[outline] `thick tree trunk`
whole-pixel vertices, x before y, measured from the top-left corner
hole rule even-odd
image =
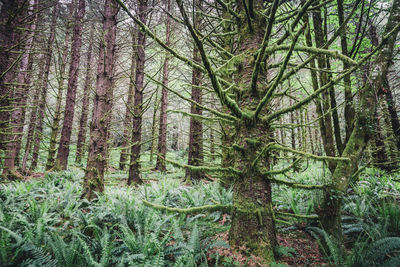
[[[34,43],[33,41],[38,17],[35,15],[27,27],[26,38],[24,49],[21,59],[19,70],[16,81],[17,85],[14,90],[13,97],[13,110],[11,114],[10,122],[11,132],[8,138],[2,176],[10,179],[19,178],[15,169],[16,158],[18,157],[18,147],[20,144],[23,131],[23,126],[25,115],[25,109],[27,97],[26,96],[29,90],[27,78],[29,67],[29,60],[34,58],[30,58]],[[35,8],[35,0],[30,0],[29,5],[28,16],[32,16]]]
[[[66,33],[65,33],[62,57],[60,58],[59,75],[57,79],[57,88],[56,105],[54,113],[53,121],[51,127],[51,131],[48,152],[46,167],[46,170],[49,170],[53,168],[55,164],[55,160],[57,140],[60,125],[61,117],[62,100],[64,88],[65,74],[66,67],[69,47],[70,41],[70,37],[73,21],[73,17],[76,6],[77,0],[73,0],[69,6],[69,15],[66,28]],[[42,131],[39,135],[38,133],[35,138],[35,144],[31,169],[35,167],[34,162],[37,162],[40,145]],[[44,113],[40,116],[44,117]],[[40,110],[41,113],[45,111]]]
[[[96,198],[95,192],[104,192],[104,175],[106,164],[107,136],[108,118],[110,115],[110,103],[112,99],[113,81],[115,54],[117,23],[117,15],[119,10],[119,6],[115,0],[106,0],[104,7],[103,32],[104,36],[100,44],[100,49],[97,74],[96,86],[91,125],[89,148],[89,152],[83,188],[83,197],[89,200]]]
[[[134,111],[132,126],[132,142],[130,163],[129,170],[128,185],[135,183],[142,183],[140,172],[141,139],[142,123],[142,117],[143,109],[142,105],[143,101],[144,81],[145,53],[146,38],[146,34],[139,30],[138,35],[137,60],[136,67],[136,75],[135,80],[136,82],[134,98],[134,106],[133,113]],[[138,14],[140,21],[146,24],[148,12],[148,0],[138,0]]]
[[[34,139],[34,133],[36,128],[38,108],[36,104],[38,102],[40,93],[40,87],[37,87],[35,93],[33,102],[34,106],[31,112],[30,120],[28,128],[27,141],[25,147],[25,151],[22,164],[22,170],[25,171],[26,169],[28,157],[29,157]],[[48,75],[50,68],[52,56],[52,48],[55,36],[56,25],[57,19],[59,12],[59,3],[57,2],[53,9],[50,30],[50,34],[48,39],[46,48],[43,60],[44,60],[43,69],[40,71],[39,78],[41,78],[47,73]],[[41,80],[46,83],[48,81]]]
[[[91,28],[89,45],[88,49],[87,60],[86,71],[86,75],[83,93],[82,106],[81,114],[80,118],[77,144],[76,153],[76,158],[75,163],[81,163],[82,157],[84,153],[84,147],[86,138],[87,124],[88,116],[89,102],[91,83],[92,82],[91,77],[91,69],[92,53],[93,39],[94,31],[93,26]]]
[[[9,122],[11,101],[13,89],[10,83],[13,81],[16,75],[16,69],[21,58],[20,57],[18,51],[23,31],[19,27],[23,25],[26,14],[27,6],[28,2],[23,0],[6,0],[2,2],[2,6],[0,12],[0,130],[0,149],[4,150],[6,147],[6,139],[10,131]]]
[[[235,156],[235,168],[243,172],[242,177],[236,179],[233,189],[233,205],[235,208],[232,217],[232,224],[229,233],[229,241],[231,246],[235,247],[246,246],[256,255],[261,256],[269,262],[273,262],[274,256],[273,251],[277,244],[275,232],[275,226],[272,213],[272,202],[271,183],[259,174],[252,165],[262,149],[261,143],[269,139],[270,133],[265,124],[260,124],[250,128],[243,125],[237,125],[235,143],[241,146],[243,150],[234,152]],[[269,156],[265,155],[258,163],[264,168],[268,168],[269,164]]]
[[[85,0],[78,0],[78,6],[75,17],[75,23],[73,32],[71,52],[71,59],[70,64],[68,86],[65,106],[65,110],[62,130],[57,155],[55,166],[58,170],[63,170],[67,168],[70,142],[72,130],[72,125],[74,116],[75,106],[75,102],[78,78],[79,70],[80,58],[80,54],[82,39],[83,20],[85,12]]]
[[[168,88],[169,64],[169,58],[170,56],[167,52],[165,59],[163,67],[163,75],[161,97],[161,104],[160,119],[158,141],[158,147],[157,149],[158,153],[156,165],[155,169],[164,172],[166,171],[166,166],[165,162],[167,143],[167,119],[168,97],[168,93],[167,86]],[[165,42],[168,47],[170,44],[171,24],[171,20],[170,16],[166,13],[166,19],[165,23],[166,27],[166,38]],[[171,10],[171,0],[167,0],[167,10],[170,14]]]
[[[128,99],[127,99],[125,115],[124,120],[124,128],[121,146],[122,146],[119,163],[119,169],[123,171],[128,160],[129,152],[129,145],[131,136],[130,131],[130,125],[132,122],[132,117],[133,107],[132,103],[134,98],[135,86],[135,78],[136,68],[137,54],[136,50],[137,50],[136,36],[138,31],[136,27],[131,34],[132,36],[132,48],[130,74],[129,80],[130,79],[128,91]]]

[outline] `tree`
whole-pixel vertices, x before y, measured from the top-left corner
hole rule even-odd
[[[79,71],[80,57],[80,51],[82,43],[82,38],[83,20],[85,12],[85,0],[79,0],[78,3],[77,10],[75,14],[75,23],[73,33],[71,49],[71,55],[70,64],[68,85],[65,106],[65,111],[62,130],[61,131],[61,138],[60,138],[55,167],[60,170],[63,170],[67,168],[70,141],[71,137],[72,129],[72,125],[74,116],[75,106],[75,102],[78,78]]]
[[[126,104],[126,108],[124,120],[124,128],[121,146],[122,146],[120,157],[119,166],[120,170],[124,170],[128,159],[129,153],[128,145],[131,136],[130,131],[130,125],[132,121],[133,106],[132,104],[134,96],[135,80],[136,65],[137,57],[137,51],[136,53],[137,46],[136,42],[137,30],[137,26],[131,32],[132,40],[132,44],[131,61],[129,81],[128,96]]]
[[[14,169],[16,168],[15,164],[18,154],[21,140],[21,136],[23,132],[23,125],[25,117],[26,95],[29,90],[28,75],[30,60],[34,60],[29,55],[33,53],[34,37],[38,16],[34,14],[36,1],[30,0],[28,10],[28,16],[32,17],[33,15],[32,21],[28,26],[26,32],[26,38],[19,68],[19,72],[17,76],[15,88],[13,94],[13,109],[11,113],[10,122],[11,132],[8,136],[8,140],[7,144],[2,177],[11,178],[9,179],[21,178],[21,175]]]
[[[57,1],[53,9],[50,29],[50,33],[46,44],[45,53],[43,57],[43,66],[39,73],[39,78],[41,81],[38,86],[34,96],[34,100],[35,105],[31,112],[30,121],[28,129],[27,139],[25,147],[25,151],[22,164],[22,170],[26,171],[27,161],[30,154],[32,146],[36,137],[42,134],[42,128],[43,120],[42,109],[44,109],[45,97],[47,93],[48,83],[50,71],[50,67],[53,53],[52,48],[55,37],[57,19],[59,11],[59,4]],[[38,157],[38,145],[35,145],[34,150],[34,156],[32,160],[32,165],[33,169],[36,168]],[[41,96],[40,103],[39,107],[35,104],[39,100],[39,96]],[[34,134],[36,129],[36,135]]]
[[[170,54],[166,53],[164,62],[163,67],[163,75],[161,96],[161,100],[160,121],[159,126],[158,145],[157,149],[158,155],[155,169],[164,172],[166,171],[166,165],[164,160],[166,156],[167,142],[167,119],[168,97],[168,93],[167,86],[168,88],[169,65],[169,60]],[[168,47],[172,43],[170,42],[171,28],[171,19],[169,14],[166,14],[165,22],[166,28],[166,34],[165,43]],[[166,5],[168,13],[171,13],[171,0],[167,0]]]
[[[83,193],[84,198],[91,200],[96,197],[95,192],[104,192],[104,175],[106,163],[107,137],[108,118],[110,115],[110,105],[113,95],[113,79],[115,64],[116,34],[117,32],[117,15],[119,11],[119,7],[116,1],[112,0],[106,0],[104,6],[103,31],[103,37],[101,38],[97,74],[96,85],[92,117],[88,154],[88,158],[84,180]]]
[[[400,30],[400,1],[394,0],[391,9],[389,18],[385,28],[384,35],[380,44],[374,50],[379,52],[373,64],[374,70],[364,85],[360,93],[360,110],[356,115],[355,125],[342,155],[349,158],[350,162],[339,162],[335,170],[332,175],[332,182],[329,187],[325,190],[324,199],[319,213],[321,223],[325,230],[341,244],[343,239],[341,225],[341,212],[342,198],[346,193],[353,174],[358,170],[358,163],[366,146],[373,136],[376,122],[375,117],[377,106],[376,94],[384,84],[385,78],[392,61],[395,42],[397,35]]]
[[[21,59],[17,49],[11,49],[20,46],[23,32],[19,26],[24,24],[24,20],[29,2],[22,0],[9,0],[5,1],[2,1],[2,6],[0,12],[0,130],[0,149],[6,149],[6,138],[10,130],[9,122],[10,116],[10,110],[12,94],[12,88],[11,83],[15,77],[16,73],[16,68]]]
[[[84,152],[84,147],[86,136],[87,122],[88,118],[89,100],[91,89],[90,91],[91,83],[91,65],[92,57],[93,43],[93,39],[94,31],[92,25],[91,29],[86,64],[86,75],[83,93],[81,114],[79,124],[79,128],[77,144],[76,155],[76,162],[80,164],[82,159],[82,155]]]
[[[57,139],[61,118],[62,98],[64,89],[65,73],[66,68],[67,64],[68,52],[70,44],[70,37],[71,31],[73,24],[73,18],[74,12],[76,8],[76,4],[77,0],[73,0],[68,6],[69,13],[66,24],[66,29],[64,39],[64,43],[62,53],[59,52],[59,57],[57,84],[56,104],[54,112],[53,120],[51,126],[51,130],[50,137],[47,160],[46,165],[46,170],[50,170],[54,167],[56,151]],[[41,138],[42,140],[42,132],[36,134],[35,140],[35,144],[32,162],[31,169],[35,168],[39,153]],[[44,112],[44,110],[40,110],[40,112]]]
[[[136,68],[135,83],[134,102],[132,126],[131,153],[129,168],[128,184],[137,183],[141,183],[142,181],[140,173],[140,163],[142,128],[143,102],[144,80],[145,73],[144,72],[145,60],[146,60],[145,56],[146,36],[145,32],[139,31],[137,37],[137,55]],[[146,24],[148,12],[148,0],[138,0],[137,12],[141,23]]]
[[[189,145],[188,158],[188,165],[199,166],[203,165],[204,158],[203,151],[203,127],[201,119],[194,117],[190,117]],[[192,88],[191,97],[193,101],[191,104],[191,114],[202,116],[202,109],[197,105],[202,103],[202,91],[201,87],[202,75],[201,71],[193,67],[192,74]],[[202,10],[202,6],[201,1],[196,0],[194,5],[195,9],[194,27],[200,30],[202,21],[200,13]],[[200,180],[204,175],[204,173],[200,171],[191,171],[190,169],[186,169],[186,178],[193,180]],[[193,53],[193,61],[197,63],[201,61],[198,49],[194,44]]]

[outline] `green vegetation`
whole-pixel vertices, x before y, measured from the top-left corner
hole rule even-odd
[[[83,172],[76,167],[69,171],[49,173],[40,178],[2,184],[0,192],[0,266],[215,266],[246,266],[246,262],[241,262],[215,248],[229,249],[227,242],[217,237],[230,229],[230,216],[218,211],[192,214],[188,215],[160,210],[145,206],[141,200],[173,208],[190,208],[217,204],[230,205],[232,201],[232,191],[221,187],[217,182],[200,182],[190,186],[182,184],[178,178],[184,178],[183,172],[163,174],[146,171],[143,179],[153,180],[139,187],[126,187],[126,172],[114,172],[106,175],[106,193],[98,195],[98,200],[91,203],[81,197]],[[400,206],[396,203],[400,196],[400,185],[392,176],[368,167],[359,175],[359,181],[351,186],[344,200],[342,224],[347,252],[343,255],[328,234],[320,228],[318,221],[288,215],[313,215],[319,204],[322,192],[305,190],[277,184],[274,189],[274,207],[278,234],[289,240],[291,232],[300,230],[319,242],[327,262],[335,266],[396,266],[400,259]],[[324,183],[329,177],[328,172],[322,163],[310,162],[301,166],[300,172],[289,173],[299,183],[311,184]],[[276,253],[279,257],[273,266],[285,266],[286,258],[296,258],[301,251],[297,248],[278,246]],[[179,154],[171,153],[167,156],[179,158]],[[323,243],[328,244],[328,250],[324,251]]]

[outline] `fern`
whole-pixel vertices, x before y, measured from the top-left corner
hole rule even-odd
[[[47,253],[40,248],[32,244],[26,244],[23,249],[30,258],[22,263],[22,266],[27,266],[48,267],[54,267],[58,266],[58,264],[57,260],[53,259],[49,253]]]
[[[382,266],[391,260],[395,261],[399,261],[400,253],[400,237],[388,237],[379,240],[373,243],[369,248],[364,258],[364,263],[372,264],[374,266]]]

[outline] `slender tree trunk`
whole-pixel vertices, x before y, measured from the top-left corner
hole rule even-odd
[[[46,167],[46,171],[52,169],[54,166],[56,152],[57,138],[59,130],[61,118],[62,98],[64,89],[65,73],[67,62],[68,53],[70,41],[70,37],[71,31],[73,24],[73,17],[76,6],[77,0],[73,0],[69,6],[69,14],[64,41],[62,56],[59,60],[60,60],[59,72],[59,76],[57,79],[57,88],[56,105],[54,113],[53,121],[51,127],[51,131],[48,152]],[[42,136],[42,129],[39,135],[37,132],[35,139],[35,143],[32,164],[31,169],[37,165],[33,162],[37,163],[38,155],[40,147],[40,143]],[[39,111],[44,113],[40,115],[43,119],[45,110],[39,110]],[[42,123],[42,119],[39,123]],[[39,129],[36,131],[39,132]]]
[[[201,120],[193,117],[191,117],[190,120],[189,144],[188,161],[188,165],[198,166],[202,165],[204,160],[203,149],[203,126]],[[192,90],[191,99],[197,103],[202,104],[202,91],[199,87],[202,81],[202,74],[198,69],[193,68],[192,73]],[[193,182],[195,180],[199,180],[205,175],[200,171],[192,171],[188,168],[186,171],[186,178],[190,178]],[[202,116],[202,109],[198,106],[192,103],[191,106],[191,114],[198,115]],[[193,52],[193,61],[196,62],[201,62],[201,61],[198,49],[194,45]],[[201,27],[202,17],[196,13],[195,18],[195,27]],[[202,10],[202,2],[197,0],[195,4],[198,11]]]
[[[76,163],[81,163],[82,157],[84,153],[84,149],[83,149],[85,142],[86,138],[87,124],[88,116],[89,102],[91,82],[91,77],[92,45],[93,47],[94,24],[91,28],[89,45],[88,49],[87,60],[86,71],[86,75],[83,93],[82,106],[81,114],[80,119],[78,136],[76,152]]]
[[[70,142],[72,130],[72,125],[74,116],[75,104],[76,92],[78,79],[80,59],[80,54],[82,39],[83,20],[85,12],[85,0],[78,0],[78,6],[75,17],[75,22],[72,40],[71,55],[69,74],[68,86],[66,99],[63,125],[57,155],[55,167],[59,170],[63,170],[67,168]]]
[[[23,31],[19,27],[24,24],[28,2],[24,0],[6,0],[2,2],[2,6],[0,12],[0,149],[4,150],[6,147],[6,139],[10,131],[9,121],[10,117],[10,108],[13,89],[10,83],[15,79],[17,66],[21,58],[18,52],[18,47],[21,41]]]
[[[34,43],[33,41],[38,17],[35,15],[27,27],[26,38],[23,55],[22,54],[19,70],[17,77],[17,85],[15,88],[13,98],[13,110],[11,114],[11,119],[10,123],[11,131],[7,144],[6,152],[3,169],[3,177],[7,177],[11,179],[20,178],[22,177],[15,169],[15,162],[18,155],[18,144],[21,140],[23,129],[26,101],[27,100],[26,96],[29,90],[29,86],[27,84],[27,75],[29,68],[30,53],[32,53]],[[29,5],[28,16],[32,16],[34,12],[36,2],[34,0],[30,0]]]
[[[335,156],[335,146],[333,134],[332,123],[332,118],[330,114],[328,114],[330,110],[329,92],[322,92],[322,109],[324,121],[324,131],[320,131],[323,138],[324,149],[327,156]],[[325,43],[325,35],[322,27],[323,23],[320,6],[313,11],[313,24],[315,32],[315,41],[317,47],[322,47]],[[318,67],[321,69],[327,69],[327,60],[324,54],[317,56]],[[328,78],[326,72],[320,72],[319,75],[320,82],[320,86],[325,86],[328,82]],[[336,163],[332,161],[328,163],[329,170],[333,173]],[[318,5],[320,1],[316,1],[313,5]]]
[[[129,149],[128,145],[131,137],[130,130],[130,125],[132,121],[132,117],[133,107],[132,103],[134,98],[135,86],[135,78],[136,68],[137,54],[136,49],[137,51],[136,35],[139,33],[136,26],[131,34],[132,36],[132,47],[130,75],[130,81],[128,91],[128,99],[127,99],[125,115],[124,120],[124,126],[123,137],[121,146],[122,146],[119,163],[119,169],[124,170],[128,159],[129,153]]]
[[[350,74],[345,76],[343,80],[344,84],[345,104],[344,114],[346,127],[346,136],[343,145],[345,145],[351,134],[353,127],[355,115],[354,105],[353,100],[353,96],[351,90],[351,78]],[[342,54],[349,57],[347,38],[346,31],[341,31],[341,44]],[[338,9],[339,25],[343,24],[344,20],[343,0],[338,0],[337,3]],[[347,70],[349,68],[348,64],[344,61],[343,66],[344,70]]]
[[[169,58],[170,56],[167,52],[166,55],[163,67],[163,75],[161,97],[161,104],[160,119],[158,141],[158,150],[157,148],[158,153],[156,165],[155,169],[164,172],[166,171],[166,166],[165,162],[167,143],[167,119],[168,97],[168,93],[167,86],[168,88],[169,64]],[[166,28],[166,40],[165,42],[168,47],[170,44],[171,24],[171,20],[170,16],[166,14],[166,22],[165,20]],[[167,0],[167,9],[170,14],[171,11],[171,0]]]
[[[25,171],[27,166],[27,161],[30,154],[33,142],[35,129],[36,129],[37,115],[37,111],[38,109],[36,104],[39,99],[40,91],[39,86],[35,92],[33,104],[35,105],[31,112],[30,121],[28,128],[27,143],[26,141],[25,151],[22,164],[22,170]],[[50,30],[50,34],[48,39],[46,48],[45,53],[43,57],[44,61],[43,63],[44,68],[40,71],[39,78],[40,80],[45,73],[49,71],[51,63],[52,53],[52,48],[55,36],[56,25],[57,19],[59,12],[59,3],[57,2],[53,9]]]
[[[157,135],[156,137],[157,119],[157,112],[160,102],[160,101],[158,98],[159,85],[157,83],[156,89],[156,93],[155,91],[156,96],[153,108],[152,124],[151,133],[150,153],[150,161],[152,164],[154,153],[154,152],[156,149],[156,142],[155,142]],[[160,76],[158,80],[162,79],[161,78],[161,74]]]
[[[146,38],[146,34],[139,30],[138,35],[137,59],[136,68],[136,77],[135,75],[136,84],[134,98],[134,111],[132,126],[132,142],[130,163],[129,170],[128,185],[135,183],[142,183],[140,172],[141,139],[143,107],[142,108],[143,101],[144,81],[145,53]],[[148,0],[138,0],[138,15],[140,20],[145,24],[147,20],[148,6]]]
[[[110,115],[110,103],[112,99],[113,82],[116,42],[117,20],[117,15],[119,10],[119,6],[115,0],[106,0],[104,7],[103,32],[104,36],[100,44],[100,49],[97,74],[96,87],[94,102],[92,119],[90,135],[88,160],[85,174],[83,190],[83,197],[89,200],[93,200],[96,196],[95,192],[104,192],[104,175],[106,163],[107,137],[108,118]]]
[[[385,96],[388,110],[390,117],[391,125],[393,133],[394,133],[396,144],[397,149],[400,151],[400,124],[398,114],[397,112],[395,103],[392,92],[389,86],[389,83],[386,83],[387,86],[384,89]]]

